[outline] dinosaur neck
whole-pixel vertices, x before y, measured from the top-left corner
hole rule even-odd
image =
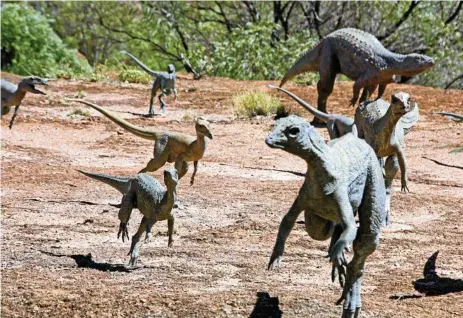
[[[204,147],[207,146],[207,140],[205,136],[204,135],[197,132],[197,143],[198,147],[202,148],[206,148]]]
[[[15,100],[20,101],[24,98],[27,92],[21,85],[18,85],[18,87],[16,91],[14,92]]]
[[[172,188],[168,188],[166,194],[166,198],[167,202],[174,203],[175,203],[176,199],[176,187],[173,187],[173,190]]]
[[[398,113],[396,115],[394,112],[394,105],[391,104],[386,113],[381,119],[379,126],[380,127],[382,127],[381,132],[385,134],[386,135],[391,135],[402,115]]]

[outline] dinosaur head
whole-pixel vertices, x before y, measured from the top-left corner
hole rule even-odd
[[[270,132],[265,141],[268,147],[282,149],[290,153],[300,156],[310,148],[319,148],[320,141],[323,142],[323,140],[315,129],[306,121],[302,118],[291,114],[290,116],[281,118],[276,121],[273,130]]]
[[[212,135],[210,127],[210,123],[205,119],[201,117],[199,118],[198,118],[195,125],[196,131],[199,134],[207,137],[211,139],[213,139],[213,135]]]
[[[395,115],[399,115],[401,116],[405,114],[411,110],[410,101],[410,94],[408,93],[403,92],[399,92],[392,95],[391,96],[391,104],[392,110]]]
[[[20,83],[19,82],[19,87],[21,88],[25,91],[36,94],[41,94],[46,95],[46,93],[42,91],[35,88],[35,85],[48,85],[48,81],[39,77],[35,76],[30,76],[22,79]]]
[[[175,66],[173,64],[169,64],[168,67],[168,73],[170,74],[175,73]]]
[[[178,183],[178,173],[176,169],[174,168],[169,168],[164,171],[164,182],[168,190],[175,189]]]
[[[430,57],[425,55],[412,53],[407,55],[404,59],[401,64],[400,71],[399,75],[406,76],[413,76],[422,73],[430,68],[435,65],[434,59]]]

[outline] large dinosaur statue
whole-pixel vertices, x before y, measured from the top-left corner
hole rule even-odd
[[[393,82],[393,75],[414,76],[434,66],[434,60],[426,55],[416,54],[410,54],[404,55],[391,52],[384,47],[375,36],[366,32],[352,28],[343,28],[335,31],[327,35],[313,48],[300,57],[297,61],[286,73],[280,83],[280,87],[293,77],[304,72],[313,71],[319,72],[320,78],[317,84],[318,96],[318,110],[326,113],[326,102],[333,89],[336,75],[340,73],[355,81],[353,88],[353,96],[349,104],[355,105],[359,98],[360,89],[364,89],[359,102],[366,100],[376,89],[379,84],[378,98],[381,98],[388,83]],[[314,118],[314,123],[320,126],[325,126],[320,120]]]
[[[155,171],[162,167],[167,162],[175,162],[175,167],[178,171],[180,180],[188,171],[188,161],[194,161],[194,170],[191,178],[190,185],[193,185],[198,166],[198,162],[202,157],[207,147],[207,138],[212,139],[213,137],[207,120],[200,118],[195,123],[196,133],[196,137],[182,133],[158,131],[153,131],[138,127],[118,117],[111,114],[104,108],[86,101],[78,99],[67,99],[67,100],[81,103],[91,107],[104,115],[119,126],[139,137],[146,139],[155,141],[154,150],[154,158],[149,161],[146,167],[139,172],[140,173]]]
[[[129,265],[134,266],[139,256],[140,239],[142,234],[146,232],[145,242],[151,241],[151,227],[158,221],[168,220],[168,247],[172,246],[173,240],[174,217],[172,214],[172,209],[176,199],[176,189],[178,182],[178,175],[176,169],[170,168],[164,171],[164,178],[165,188],[155,179],[149,175],[143,173],[129,178],[106,175],[106,174],[91,173],[79,170],[78,171],[87,176],[96,180],[106,183],[116,189],[123,194],[121,206],[118,216],[120,220],[120,226],[118,234],[118,239],[122,234],[122,240],[129,239],[127,226],[133,208],[138,208],[143,215],[138,231],[132,237],[131,248],[129,254],[131,257]]]
[[[9,127],[11,129],[13,125],[15,119],[18,113],[21,103],[27,92],[35,94],[41,94],[46,95],[46,93],[36,88],[35,89],[35,85],[48,85],[48,81],[39,77],[33,76],[22,78],[18,86],[8,81],[1,79],[1,116],[8,114],[10,111],[12,106],[15,106],[15,110],[10,122]]]
[[[280,266],[285,243],[300,213],[304,211],[306,232],[315,240],[325,240],[333,236],[335,225],[341,225],[343,230],[330,247],[329,252],[330,261],[338,268],[339,273],[347,273],[342,295],[337,303],[344,301],[343,317],[358,317],[361,305],[360,289],[366,258],[374,252],[379,243],[380,228],[385,218],[385,206],[386,193],[381,169],[374,151],[362,140],[350,133],[327,144],[314,128],[300,117],[292,115],[277,120],[273,129],[269,134],[265,141],[268,146],[284,150],[307,161],[307,170],[305,180],[293,204],[281,222],[268,268],[273,269]],[[354,256],[348,265],[343,253],[344,249],[353,243]],[[357,213],[359,222],[358,229],[355,218]]]
[[[119,51],[123,54],[125,54],[132,58],[139,66],[149,74],[155,78],[152,88],[150,101],[149,112],[148,114],[151,116],[155,114],[153,106],[154,102],[154,98],[158,90],[160,89],[162,93],[158,96],[161,106],[161,110],[164,114],[166,105],[162,98],[168,95],[173,92],[175,96],[175,101],[178,101],[178,95],[176,87],[176,78],[175,67],[172,63],[168,65],[168,72],[160,72],[151,70],[134,56],[126,51]]]

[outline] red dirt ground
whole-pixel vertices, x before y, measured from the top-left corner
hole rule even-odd
[[[253,311],[256,315],[272,304],[258,301],[257,293],[266,292],[277,298],[284,317],[340,317],[341,307],[334,304],[341,294],[339,285],[330,281],[331,266],[325,257],[328,243],[311,240],[300,223],[296,225],[287,243],[282,268],[269,272],[266,268],[281,218],[291,205],[303,180],[300,176],[284,171],[305,172],[303,161],[282,151],[269,149],[263,141],[272,125],[272,119],[236,120],[233,115],[232,96],[238,91],[263,88],[270,82],[246,82],[217,78],[194,81],[183,75],[178,82],[180,101],[176,104],[168,97],[168,113],[165,117],[143,118],[136,115],[148,112],[149,85],[88,83],[60,80],[45,88],[48,97],[27,95],[12,131],[6,128],[12,114],[2,119],[2,317],[249,317]],[[463,91],[403,85],[389,85],[385,97],[398,90],[410,91],[420,105],[421,120],[406,139],[411,193],[400,193],[400,179],[395,179],[392,200],[392,224],[383,231],[379,249],[368,259],[363,288],[363,312],[365,317],[461,317],[463,313],[463,292],[417,299],[412,282],[422,277],[423,266],[430,255],[439,249],[438,275],[463,279],[463,204],[463,170],[438,165],[423,156],[451,165],[463,166],[463,153],[453,154],[448,152],[463,144],[463,126],[432,112],[442,110],[462,113]],[[95,262],[114,266],[127,264],[130,243],[117,240],[118,209],[107,204],[120,202],[120,194],[110,187],[79,174],[76,169],[128,176],[140,170],[152,156],[153,142],[136,137],[122,130],[96,112],[76,104],[64,104],[63,97],[75,97],[80,94],[138,125],[195,134],[192,117],[202,115],[211,121],[214,137],[200,165],[194,186],[189,185],[190,172],[179,184],[180,208],[175,210],[176,218],[174,247],[167,248],[167,222],[157,223],[152,232],[157,234],[151,243],[141,245],[138,267],[131,271],[102,271],[90,268],[79,268],[71,256],[91,254]],[[352,82],[337,83],[329,102],[329,110],[353,117],[353,109],[348,106]],[[316,88],[291,84],[287,87],[311,103],[316,102]],[[309,115],[287,97],[272,91],[286,105],[309,119]],[[133,212],[129,231],[134,234],[140,219],[139,212]],[[90,111],[91,117],[68,116],[76,108]],[[163,168],[152,175],[161,178]],[[318,130],[327,138],[325,129]]]

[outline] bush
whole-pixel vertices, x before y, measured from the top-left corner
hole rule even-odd
[[[233,97],[233,102],[235,114],[240,117],[252,117],[260,115],[263,116],[267,116],[271,114],[276,114],[278,110],[281,106],[279,100],[272,96],[262,91],[250,91],[244,93],[238,94]]]
[[[29,75],[31,74],[43,77],[70,77],[77,74],[86,73],[90,73],[91,69],[86,60],[78,56],[76,51],[67,48],[66,46],[50,26],[47,19],[38,12],[33,9],[21,4],[7,4],[1,7],[1,37],[2,53],[1,57],[2,65],[2,70],[22,75]]]
[[[149,84],[153,80],[152,76],[145,72],[145,71],[133,69],[124,69],[126,70],[122,70],[119,74],[119,80],[124,82],[135,83]]]

